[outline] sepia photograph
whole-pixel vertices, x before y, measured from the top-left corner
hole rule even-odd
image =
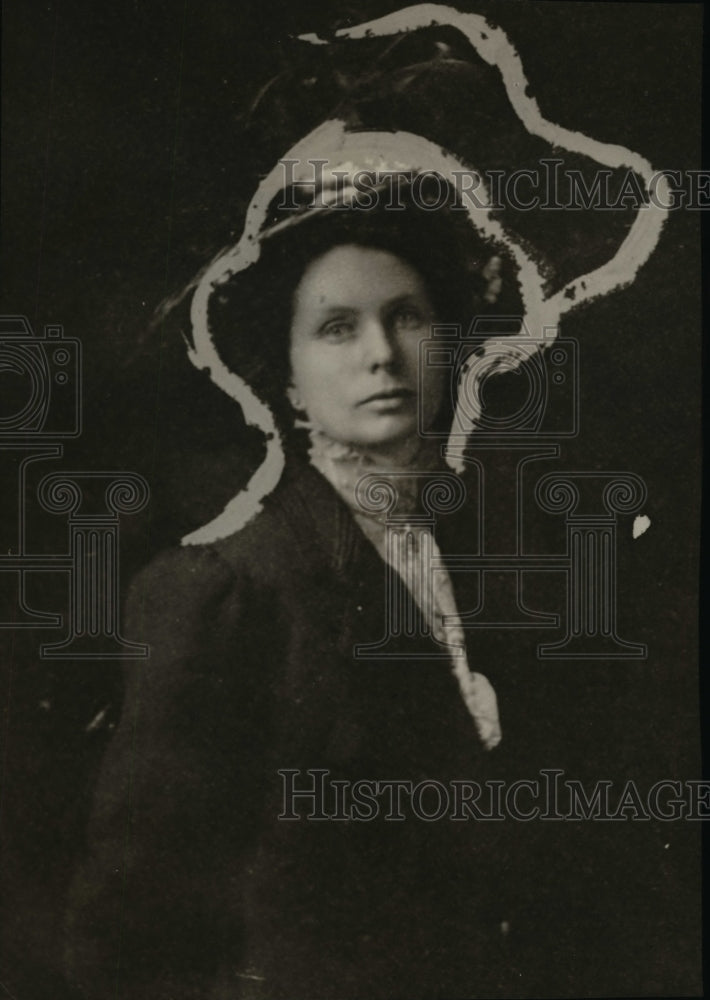
[[[701,169],[702,5],[574,0],[458,0],[453,4],[360,0],[287,4],[248,0],[122,0],[103,7],[81,0],[10,1],[3,7],[0,375],[0,993],[12,1000],[452,1000],[703,996],[701,840],[710,804],[701,758],[700,580],[702,311],[701,221],[710,204],[710,172]]]

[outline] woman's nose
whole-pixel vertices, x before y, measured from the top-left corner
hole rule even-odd
[[[396,363],[397,349],[395,340],[380,319],[374,317],[364,322],[362,337],[363,350],[366,365],[373,370],[380,367],[391,367]]]

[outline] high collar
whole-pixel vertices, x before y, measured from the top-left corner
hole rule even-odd
[[[397,510],[399,515],[417,514],[420,510],[421,473],[436,473],[448,470],[442,458],[439,442],[418,437],[406,442],[397,458],[385,459],[373,452],[337,442],[320,431],[311,430],[310,463],[328,480],[351,511],[358,519],[364,517],[384,524],[385,514],[370,511],[358,500],[357,489],[364,476],[374,475],[392,485],[397,497]]]

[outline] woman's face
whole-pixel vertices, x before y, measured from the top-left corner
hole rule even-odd
[[[418,427],[429,428],[437,415],[443,399],[444,368],[419,370],[419,346],[422,339],[428,338],[435,315],[424,281],[412,266],[388,251],[354,245],[339,245],[309,264],[295,292],[290,354],[292,379],[291,402],[299,409],[304,409],[312,422],[334,440],[359,447],[369,447],[383,453],[416,434]]]

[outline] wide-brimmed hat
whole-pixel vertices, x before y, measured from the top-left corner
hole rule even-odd
[[[286,230],[293,232],[319,218],[345,211],[363,212],[364,190],[379,198],[387,189],[386,177],[404,176],[410,194],[419,189],[423,201],[426,181],[434,191],[437,181],[448,191],[459,192],[457,210],[475,236],[473,244],[499,248],[514,269],[523,326],[532,340],[521,349],[519,338],[512,338],[505,363],[509,366],[529,359],[531,350],[549,347],[562,314],[631,280],[655,246],[667,213],[658,198],[648,203],[625,222],[613,248],[603,243],[607,259],[585,272],[556,284],[543,237],[534,243],[518,218],[529,219],[530,213],[511,212],[499,205],[483,166],[485,151],[472,155],[470,137],[465,156],[457,151],[454,133],[445,147],[437,123],[422,121],[417,131],[393,127],[367,127],[368,93],[378,92],[375,118],[382,115],[382,94],[390,87],[399,97],[401,117],[411,122],[411,101],[406,103],[407,75],[399,65],[368,79],[340,103],[340,117],[328,118],[286,151],[262,179],[247,209],[241,239],[218,255],[197,279],[191,306],[192,341],[189,358],[199,368],[208,370],[212,381],[241,405],[246,422],[260,428],[267,440],[266,458],[242,493],[214,521],[183,539],[185,543],[206,542],[232,533],[252,517],[279,480],[285,462],[281,432],[270,406],[243,374],[227,363],[215,340],[214,302],[235,279],[259,268],[267,245]],[[475,14],[460,14],[449,7],[422,5],[338,32],[338,40],[379,37],[399,39],[411,32],[455,30],[466,42],[475,60],[492,70],[520,130],[532,139],[538,149],[558,157],[562,153],[604,169],[633,172],[645,190],[658,180],[649,163],[631,150],[605,144],[545,120],[529,90],[518,55],[503,32]],[[451,61],[447,43],[437,42],[437,55],[409,72],[409,92],[416,91],[426,72],[433,73],[449,62],[464,63],[459,54]],[[470,408],[471,390],[468,385],[466,413],[473,432],[477,415]],[[500,346],[490,352],[490,365],[502,364]],[[484,363],[476,366],[477,379],[486,374],[484,346]],[[480,270],[471,274],[471,281],[480,281]]]

